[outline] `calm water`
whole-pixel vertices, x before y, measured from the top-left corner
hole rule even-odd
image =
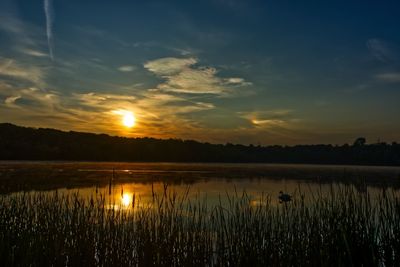
[[[329,184],[322,184],[289,180],[275,181],[277,180],[256,180],[250,181],[246,180],[242,181],[238,180],[231,181],[217,180],[201,181],[187,185],[183,184],[179,185],[170,185],[159,182],[151,184],[135,183],[126,183],[102,187],[88,187],[76,189],[58,189],[57,192],[63,194],[76,194],[87,199],[103,197],[108,208],[125,209],[131,209],[134,198],[136,207],[152,205],[153,193],[159,196],[177,194],[178,198],[187,196],[184,202],[206,202],[209,207],[217,205],[227,206],[230,198],[237,196],[242,197],[244,193],[251,205],[263,205],[267,202],[274,204],[280,204],[278,197],[280,191],[290,194],[295,199],[300,199],[302,195],[307,202],[312,200],[313,195],[320,194],[324,195],[329,193],[331,189],[336,190],[344,189],[344,185],[339,183]],[[373,196],[377,196],[382,193],[382,189],[375,187],[368,187],[361,192],[367,192]],[[356,191],[360,192],[357,187],[350,185]],[[53,194],[56,190],[46,191]]]
[[[262,205],[268,198],[271,203],[278,203],[278,195],[280,191],[291,194],[295,198],[299,198],[302,194],[307,199],[312,198],[313,194],[327,194],[332,187],[336,189],[344,184],[348,184],[358,191],[376,195],[382,192],[383,187],[399,188],[400,168],[396,167],[329,166],[317,165],[254,164],[190,164],[168,163],[109,163],[41,162],[0,162],[0,177],[2,181],[3,193],[21,193],[22,190],[31,192],[40,191],[52,194],[56,191],[60,193],[73,193],[88,199],[102,197],[110,208],[129,209],[134,199],[136,205],[149,205],[154,195],[175,194],[180,197],[187,195],[185,201],[203,201],[211,206],[221,203],[225,206],[231,196],[246,194],[252,205]]]

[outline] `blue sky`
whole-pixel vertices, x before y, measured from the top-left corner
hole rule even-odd
[[[180,1],[112,1],[36,0],[28,1],[5,0],[0,3],[0,121],[35,127],[52,127],[67,130],[87,131],[134,137],[149,136],[160,138],[184,138],[219,143],[269,144],[344,143],[363,135],[371,142],[378,140],[395,141],[400,139],[400,29],[400,4],[396,1],[337,1],[330,3],[323,1],[250,1],[228,0]],[[136,126],[128,129],[121,124],[121,115],[131,112],[136,118]]]

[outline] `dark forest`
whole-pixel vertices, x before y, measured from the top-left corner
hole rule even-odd
[[[62,160],[95,161],[172,162],[243,162],[266,163],[292,163],[377,165],[400,166],[400,144],[383,142],[370,144],[366,143],[365,138],[359,137],[351,144],[336,145],[324,144],[285,146],[263,146],[232,144],[217,144],[203,143],[191,140],[142,138],[131,138],[108,136],[110,135],[78,132],[68,132],[52,129],[21,127],[3,122],[0,126],[0,160]]]

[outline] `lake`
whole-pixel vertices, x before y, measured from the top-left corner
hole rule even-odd
[[[278,195],[280,191],[291,194],[294,198],[303,196],[307,200],[317,193],[324,194],[334,188],[339,188],[344,185],[350,185],[358,191],[367,191],[373,195],[378,194],[384,188],[399,188],[400,176],[400,167],[309,165],[281,164],[243,164],[161,163],[85,162],[0,162],[1,193],[9,193],[39,191],[77,194],[86,198],[104,197],[110,207],[124,209],[130,208],[133,200],[138,204],[145,205],[150,202],[154,195],[171,194],[186,195],[189,201],[206,201],[209,206],[227,203],[229,196],[242,196],[244,192],[253,205],[261,205],[268,197],[272,203],[278,203]]]
[[[263,164],[195,164],[165,163],[65,162],[0,162],[0,256],[5,266],[27,266],[34,262],[44,266],[74,265],[97,266],[243,266],[318,266],[327,262],[332,266],[395,266],[400,258],[400,200],[399,181],[400,167],[386,167]],[[280,191],[290,194],[293,201],[280,203],[278,197]]]

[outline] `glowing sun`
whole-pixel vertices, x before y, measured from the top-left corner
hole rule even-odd
[[[122,120],[122,124],[127,127],[130,128],[134,126],[136,121],[136,119],[133,113],[129,112],[128,112],[124,114]]]

